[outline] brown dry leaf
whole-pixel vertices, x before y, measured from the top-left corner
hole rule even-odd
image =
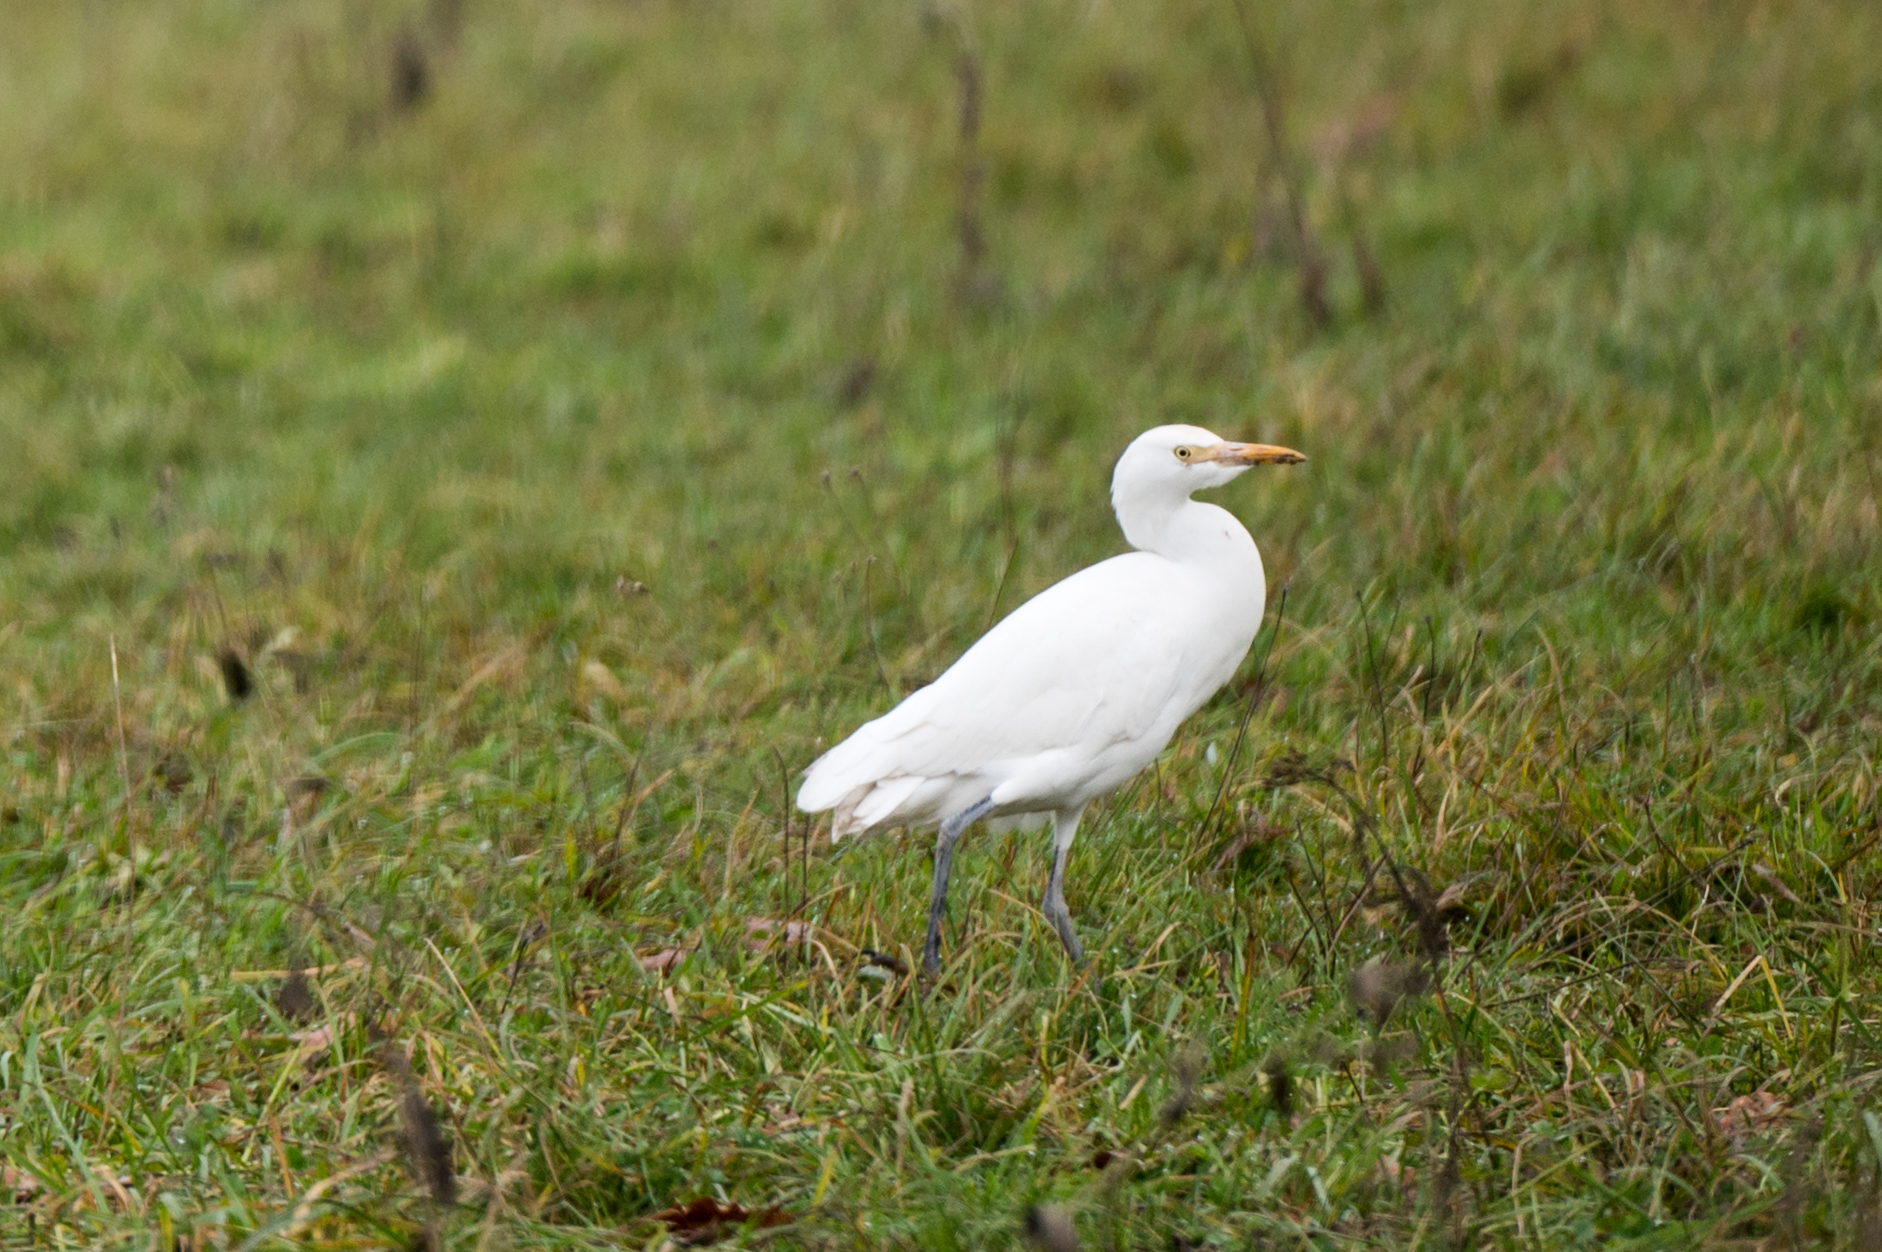
[[[15,1205],[29,1204],[43,1187],[38,1178],[30,1173],[10,1165],[0,1165],[0,1195],[8,1196]]]
[[[289,1034],[288,1039],[299,1046],[301,1055],[309,1061],[332,1048],[339,1033],[351,1027],[355,1019],[354,1014],[346,1013],[335,1020],[304,1031]]]
[[[1769,1091],[1761,1090],[1750,1094],[1735,1097],[1725,1107],[1713,1110],[1713,1116],[1721,1132],[1736,1141],[1741,1141],[1752,1133],[1760,1132],[1781,1124],[1788,1119],[1791,1110],[1783,1098]]]
[[[1356,1009],[1367,1015],[1375,1031],[1381,1030],[1399,1003],[1406,998],[1420,996],[1430,989],[1431,982],[1429,973],[1422,965],[1412,962],[1390,962],[1375,958],[1353,971],[1348,980],[1349,995]]]
[[[760,1229],[782,1226],[793,1220],[792,1216],[774,1205],[754,1212],[735,1203],[722,1204],[710,1197],[700,1197],[686,1205],[673,1207],[654,1214],[653,1219],[668,1226],[674,1241],[683,1244],[694,1245],[714,1242],[726,1232],[722,1228],[743,1226],[749,1223]]]
[[[637,954],[637,959],[643,969],[650,973],[664,975],[670,972],[682,962],[692,949],[668,948],[649,954]]]
[[[1469,880],[1448,885],[1434,900],[1432,908],[1441,917],[1448,917],[1465,912],[1463,901],[1471,885]]]
[[[768,946],[773,937],[780,937],[788,944],[800,944],[808,941],[816,935],[816,929],[811,923],[800,921],[787,921],[782,923],[766,918],[747,919],[746,926],[749,946],[756,950],[761,950]]]
[[[126,1172],[115,1176],[108,1173],[102,1173],[97,1175],[111,1194],[110,1198],[117,1211],[126,1212],[135,1211],[137,1206],[131,1191],[135,1184],[134,1178]]]

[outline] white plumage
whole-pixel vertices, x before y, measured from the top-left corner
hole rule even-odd
[[[1043,908],[1075,961],[1082,955],[1061,895],[1064,865],[1084,806],[1151,764],[1183,722],[1232,676],[1260,628],[1266,580],[1255,542],[1227,510],[1189,499],[1195,490],[1224,484],[1257,463],[1296,463],[1306,458],[1286,448],[1226,442],[1198,426],[1161,426],[1134,439],[1116,465],[1112,503],[1132,552],[1095,564],[1057,583],[1004,618],[938,678],[831,749],[808,768],[796,802],[807,813],[834,809],[832,840],[889,826],[940,826],[924,966],[938,969],[940,927],[954,842],[975,819],[1051,814],[1055,825],[1055,861]]]

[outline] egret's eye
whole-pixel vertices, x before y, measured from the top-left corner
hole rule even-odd
[[[1193,449],[1187,446],[1179,446],[1174,450],[1176,456],[1179,460],[1187,462],[1191,460],[1193,456]]]

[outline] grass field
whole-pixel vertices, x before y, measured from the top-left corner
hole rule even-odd
[[[1395,0],[1208,2],[913,5],[655,0],[0,4],[0,965],[0,1247],[646,1247],[718,1236],[770,1247],[1018,1247],[1029,1205],[1056,1204],[1085,1248],[1882,1246],[1882,559],[1882,9],[1854,0]],[[1091,960],[1071,969],[1037,909],[1051,850],[1040,834],[971,835],[957,863],[942,979],[911,976],[930,866],[919,834],[831,847],[786,810],[787,783],[817,752],[941,669],[1005,609],[1120,544],[1105,498],[1112,459],[1138,429],[1174,419],[1301,448],[1312,460],[1222,492],[1264,546],[1271,619],[1242,673],[1144,777],[1086,820],[1067,894]],[[705,1226],[651,1216],[704,1198],[751,1214]],[[1306,255],[1325,264],[1324,320],[1298,292]]]

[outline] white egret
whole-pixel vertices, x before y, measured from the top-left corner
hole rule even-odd
[[[1126,449],[1113,471],[1112,504],[1131,551],[1072,574],[1020,606],[968,649],[944,674],[825,753],[806,772],[796,803],[807,813],[834,809],[832,841],[895,825],[939,827],[923,963],[930,974],[939,969],[940,932],[953,851],[960,834],[977,819],[1051,815],[1056,854],[1042,908],[1074,962],[1083,957],[1063,896],[1064,871],[1081,815],[1090,800],[1113,789],[1152,762],[1182,723],[1231,678],[1258,633],[1265,605],[1265,574],[1256,544],[1238,519],[1224,509],[1189,498],[1196,490],[1224,485],[1255,464],[1297,464],[1307,458],[1289,448],[1227,441],[1195,425],[1165,425],[1140,434]]]

